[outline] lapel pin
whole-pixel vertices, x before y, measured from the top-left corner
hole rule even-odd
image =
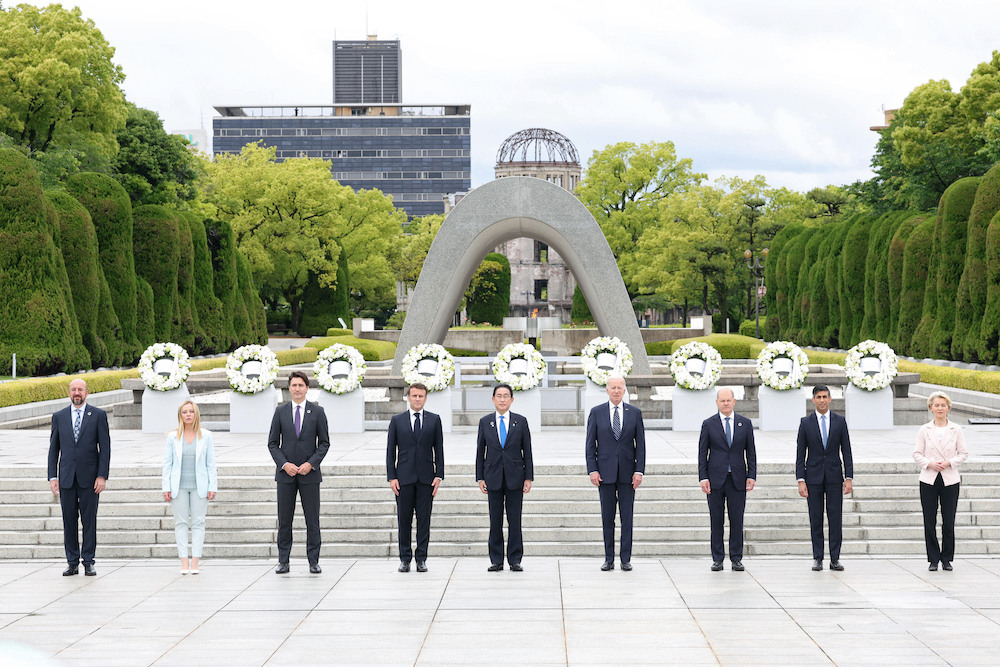
[[[737,424],[738,427],[741,427],[742,425],[741,421],[740,423],[739,421]]]
[[[495,426],[494,422],[490,422],[490,424],[491,428],[495,428]]]
[[[307,408],[306,413],[307,414],[311,414],[311,410],[308,410]]]

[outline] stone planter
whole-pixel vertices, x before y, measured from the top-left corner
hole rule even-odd
[[[845,416],[849,430],[889,430],[894,427],[893,400],[893,390],[891,386],[877,391],[867,391],[859,388],[849,382],[845,390]]]
[[[806,416],[806,393],[803,388],[780,391],[761,385],[758,390],[759,408],[758,426],[761,431],[797,431],[801,418]]]
[[[275,410],[279,404],[280,394],[273,386],[255,394],[249,395],[232,392],[230,398],[230,414],[229,421],[231,433],[269,433],[271,424]]]
[[[715,402],[718,387],[702,390],[688,390],[674,385],[672,396],[672,431],[686,432],[701,431],[702,421],[719,411]]]
[[[181,404],[190,398],[189,391],[186,382],[176,389],[165,391],[156,391],[147,387],[143,392],[142,399],[142,433],[164,433],[171,430],[176,430],[178,423],[178,410]]]
[[[359,387],[353,391],[343,394],[337,394],[320,389],[317,402],[325,411],[330,433],[364,433],[364,415],[365,405],[363,388]]]

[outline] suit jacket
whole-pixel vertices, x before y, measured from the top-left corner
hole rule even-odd
[[[938,443],[933,421],[922,426],[918,434],[913,457],[921,467],[919,481],[931,484],[935,482],[938,472],[928,467],[932,460],[948,460],[951,466],[940,472],[944,485],[953,485],[960,482],[960,475],[957,467],[966,460],[968,456],[963,432],[961,428],[949,420],[945,437],[942,443]]]
[[[645,461],[645,451],[644,428],[642,414],[639,409],[622,401],[622,429],[620,439],[616,441],[611,427],[610,404],[606,402],[593,407],[588,417],[585,449],[588,473],[598,471],[604,483],[630,482],[635,472],[644,473]]]
[[[800,480],[804,479],[807,484],[842,483],[845,478],[853,478],[853,462],[847,425],[844,416],[828,411],[829,418],[828,431],[828,446],[824,451],[818,417],[815,412],[801,419],[797,435],[796,478]],[[843,454],[843,466],[840,460]]]
[[[81,486],[93,486],[97,476],[108,480],[110,464],[110,434],[106,412],[87,403],[81,422],[81,429],[78,442],[74,442],[71,407],[66,407],[53,415],[48,456],[48,479],[58,478],[60,486],[68,488],[74,486],[74,479],[78,479]]]
[[[422,409],[421,431],[419,441],[414,438],[410,420],[410,414],[408,410],[392,417],[389,426],[387,440],[387,474],[388,482],[396,478],[401,485],[417,483],[432,484],[434,477],[444,479],[443,442],[443,431],[440,416]]]
[[[713,488],[718,488],[724,485],[730,469],[737,488],[745,488],[747,478],[756,480],[756,457],[752,423],[749,419],[734,412],[730,421],[732,432],[732,446],[728,445],[723,421],[718,413],[703,421],[699,441],[698,462],[699,480],[709,480]]]
[[[301,417],[301,427],[299,436],[295,435],[293,409],[293,404],[290,400],[276,409],[273,417],[268,439],[268,448],[276,464],[275,480],[280,483],[320,483],[322,479],[320,465],[330,446],[328,424],[324,409],[316,403],[306,401],[304,413]],[[288,461],[298,466],[308,461],[313,469],[306,475],[292,477],[281,469]]]
[[[195,442],[196,451],[195,462],[196,488],[199,497],[206,499],[208,492],[217,492],[217,472],[214,451],[214,444],[211,432],[201,428]],[[170,492],[174,496],[179,495],[182,465],[184,438],[177,438],[176,430],[168,433],[166,439],[162,479],[162,492]]]
[[[494,412],[480,419],[477,440],[476,469],[476,481],[485,481],[488,490],[500,490],[504,482],[507,489],[514,490],[523,488],[525,480],[533,480],[533,467],[530,430],[526,417],[509,411],[507,415],[508,428],[505,446],[501,448]]]

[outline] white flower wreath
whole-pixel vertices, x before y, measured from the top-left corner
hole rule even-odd
[[[808,374],[808,357],[798,345],[788,341],[774,341],[766,346],[757,357],[756,372],[763,385],[775,390],[782,391],[801,388]],[[783,357],[789,359],[792,363],[792,370],[785,375],[781,375],[773,369],[773,362],[777,359]]]
[[[276,381],[279,364],[276,356],[269,347],[258,345],[245,345],[232,352],[227,359],[226,366],[227,378],[232,389],[237,393],[250,395],[258,393],[268,388]],[[248,361],[259,361],[262,365],[260,376],[252,378],[243,373],[243,365]]]
[[[845,360],[845,371],[847,379],[858,388],[870,391],[876,391],[888,387],[893,379],[898,373],[898,358],[894,351],[885,343],[873,340],[865,340],[849,350]],[[879,371],[872,374],[868,371],[862,368],[862,359],[866,357],[876,357],[881,361]]]
[[[633,356],[626,343],[616,337],[599,337],[592,339],[581,351],[582,358],[583,372],[590,381],[600,386],[606,386],[610,374],[615,373],[625,376],[629,374],[633,366]],[[599,357],[603,354],[615,355],[615,361],[612,368],[598,367]]]
[[[142,380],[147,387],[156,391],[170,391],[178,388],[190,377],[191,363],[187,351],[178,344],[167,342],[165,343],[156,343],[148,347],[140,357],[138,368]],[[164,375],[154,370],[157,361],[162,359],[169,359],[173,361],[171,371],[168,375]]]
[[[455,370],[453,357],[444,347],[438,344],[420,344],[410,349],[405,356],[401,365],[401,369],[405,384],[410,385],[418,382],[426,385],[429,391],[440,391],[446,389],[451,383]],[[431,375],[425,375],[419,372],[418,367],[419,363],[425,360],[431,360],[437,362],[435,374]]]
[[[320,352],[314,365],[313,371],[319,386],[326,391],[339,395],[349,393],[360,387],[365,376],[367,368],[366,363],[361,353],[355,347],[337,343]],[[330,368],[331,363],[340,360],[346,361],[350,366],[349,372],[344,377],[335,377],[331,375]]]
[[[540,384],[544,378],[546,370],[544,358],[533,346],[522,343],[513,343],[505,346],[494,359],[492,366],[494,377],[498,383],[505,383],[509,385],[516,391],[526,391],[532,389]],[[523,359],[527,366],[527,372],[523,374],[516,374],[510,371],[510,363],[517,359]]]
[[[690,390],[703,390],[713,388],[721,376],[722,362],[721,356],[717,350],[709,344],[699,341],[694,341],[680,347],[673,353],[670,365],[670,371],[678,387]],[[702,359],[706,364],[704,372],[701,376],[696,376],[689,371],[686,366],[687,361],[696,358]]]

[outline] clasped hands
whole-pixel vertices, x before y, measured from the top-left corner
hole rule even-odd
[[[942,471],[952,466],[951,465],[949,460],[941,460],[939,461],[930,461],[928,465],[929,468],[936,471]]]
[[[589,477],[592,484],[598,486],[604,481],[598,471],[595,471],[590,473]],[[643,475],[639,473],[634,473],[632,479],[632,487],[635,491],[642,483]]]
[[[314,470],[308,461],[299,466],[294,465],[290,462],[286,462],[282,468],[289,476],[301,475],[305,475]]]

